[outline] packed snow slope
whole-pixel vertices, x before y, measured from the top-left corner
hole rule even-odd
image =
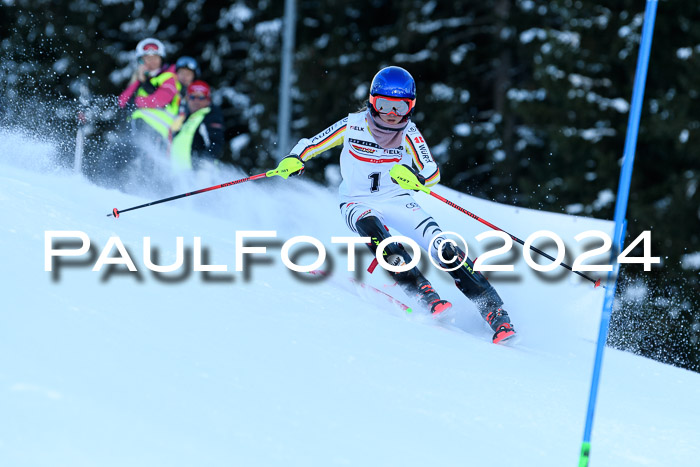
[[[330,237],[351,235],[339,214],[334,190],[301,179],[256,181],[126,213],[118,219],[105,216],[115,207],[121,209],[245,176],[231,170],[180,178],[166,191],[149,192],[148,183],[138,187],[139,196],[99,187],[54,165],[51,146],[6,132],[0,162],[0,269],[3,301],[0,321],[0,465],[9,467],[40,466],[330,466],[576,466],[581,443],[603,290],[562,269],[537,275],[524,262],[520,245],[490,263],[513,263],[513,273],[489,273],[522,337],[512,346],[491,345],[489,329],[447,276],[427,263],[423,267],[440,293],[453,302],[459,314],[453,324],[438,323],[418,310],[406,314],[377,296],[356,294],[342,277],[347,255]],[[591,455],[591,466],[695,466],[700,455],[700,375],[608,348],[603,370]],[[589,229],[612,231],[611,222],[513,208],[479,200],[439,186],[434,190],[522,239],[541,229],[554,231],[566,242],[568,263],[587,248],[572,237]],[[312,282],[291,273],[280,260],[281,243],[297,235],[316,236],[326,247],[335,273],[332,279]],[[487,227],[424,194],[415,195],[445,230],[458,231],[469,243],[472,257],[501,243],[473,239]],[[45,272],[45,231],[82,231],[90,240],[91,250],[84,255],[62,259]],[[268,253],[250,255],[243,272],[236,271],[236,232],[275,230],[277,237],[259,241]],[[99,272],[92,270],[112,236],[121,240],[138,271],[105,264]],[[150,239],[156,265],[175,264],[178,237],[183,237],[185,264],[172,273],[153,273],[144,266],[144,236]],[[228,271],[194,272],[195,237],[200,237],[204,264],[226,266]],[[388,286],[381,270],[361,278],[402,299],[399,291]],[[299,264],[311,264],[317,255],[306,253],[296,258]],[[357,261],[362,271],[371,259],[366,254]]]

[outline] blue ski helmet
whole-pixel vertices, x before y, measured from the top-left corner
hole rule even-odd
[[[182,68],[186,68],[191,70],[195,73],[195,77],[199,77],[200,73],[200,69],[198,64],[196,60],[189,56],[183,56],[177,59],[175,67],[176,71]]]
[[[370,96],[381,95],[381,96],[414,99],[416,98],[416,88],[414,80],[408,71],[400,67],[395,66],[392,66],[381,69],[375,76],[372,81],[370,89]]]

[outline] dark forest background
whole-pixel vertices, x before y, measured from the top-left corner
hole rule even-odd
[[[644,0],[586,1],[481,0],[477,1],[298,0],[294,67],[292,140],[312,135],[364,104],[372,76],[383,66],[399,65],[409,70],[417,81],[418,100],[415,118],[440,165],[443,184],[472,195],[510,205],[612,220],[645,4]],[[277,116],[284,1],[162,0],[158,1],[2,0],[0,5],[0,114],[3,126],[17,126],[56,139],[68,155],[72,153],[79,111],[89,119],[88,157],[98,158],[124,117],[117,111],[116,96],[125,86],[134,65],[133,49],[141,38],[154,36],[166,43],[171,64],[181,55],[196,56],[226,118],[227,160],[250,173],[268,169],[290,148],[277,148]],[[645,230],[652,230],[652,253],[663,261],[646,274],[639,265],[623,266],[608,344],[700,372],[700,193],[700,159],[697,153],[700,136],[700,3],[679,0],[659,2],[629,206],[627,244]],[[306,174],[323,182],[324,168],[333,158],[315,159]]]

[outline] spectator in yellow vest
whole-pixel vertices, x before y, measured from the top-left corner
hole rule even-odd
[[[224,128],[222,115],[218,107],[212,105],[211,96],[211,88],[206,82],[199,80],[193,82],[187,89],[186,97],[187,105],[187,116],[179,132],[174,136],[171,148],[171,158],[176,167],[182,169],[195,169],[200,168],[204,160],[217,161],[222,158],[224,147]]]
[[[181,86],[175,74],[175,67],[163,63],[165,55],[165,48],[160,40],[152,38],[148,38],[139,42],[136,49],[138,65],[129,84],[119,97],[119,107],[124,108],[129,104],[133,104],[137,108],[131,115],[132,126],[138,131],[149,129],[155,131],[166,145],[170,140],[172,123],[177,115],[180,101],[179,93]]]

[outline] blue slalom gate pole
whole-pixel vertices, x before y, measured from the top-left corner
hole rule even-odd
[[[620,177],[614,217],[615,227],[611,257],[612,271],[608,273],[606,290],[600,324],[593,370],[585,428],[580,456],[579,467],[587,467],[589,463],[592,429],[601,369],[619,271],[618,255],[622,249],[626,228],[626,222],[625,218],[628,201],[644,93],[658,0],[647,0],[631,105],[624,150],[623,161]]]

